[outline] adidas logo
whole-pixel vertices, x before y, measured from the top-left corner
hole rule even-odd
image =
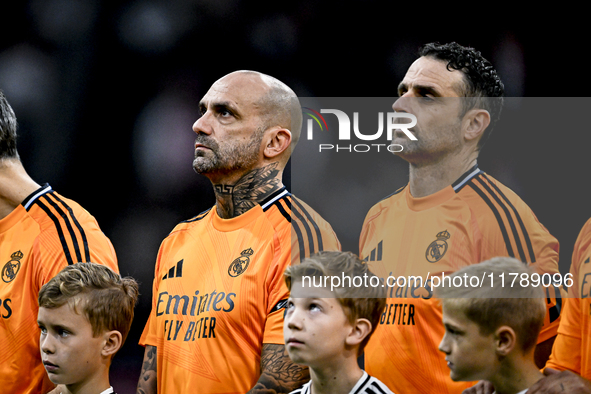
[[[282,300],[280,300],[272,309],[270,313],[272,313],[276,311],[280,310],[286,307],[288,302],[287,298]]]
[[[370,255],[365,257],[363,261],[381,261],[382,259],[382,247],[383,241],[380,241],[377,246],[377,248],[374,248],[370,253]]]
[[[176,265],[170,268],[168,272],[162,279],[163,280],[170,278],[178,277],[182,277],[183,269],[183,263],[184,259],[181,259],[180,261],[176,263]]]

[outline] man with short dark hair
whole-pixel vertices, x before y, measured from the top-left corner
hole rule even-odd
[[[340,244],[330,225],[308,206],[290,194],[282,184],[283,171],[300,133],[302,114],[298,98],[290,88],[273,77],[252,71],[239,71],[227,75],[215,82],[199,104],[201,116],[192,127],[196,133],[194,169],[212,182],[216,199],[215,206],[191,219],[179,224],[163,242],[158,255],[154,282],[152,311],[140,342],[146,348],[144,362],[138,386],[138,393],[174,392],[225,393],[288,393],[310,379],[306,368],[293,364],[285,350],[283,338],[283,318],[288,292],[282,277],[287,266],[321,250],[340,250]]]
[[[40,186],[27,174],[21,162],[16,148],[17,124],[15,115],[4,95],[0,90],[0,263],[2,279],[0,283],[0,379],[3,391],[9,393],[45,393],[55,387],[48,378],[41,360],[39,348],[39,330],[36,320],[38,309],[37,297],[41,287],[68,265],[80,262],[93,262],[103,264],[118,272],[116,255],[110,240],[103,234],[94,218],[77,203],[58,194],[47,184]]]
[[[423,282],[390,288],[388,305],[374,336],[366,348],[365,359],[367,371],[388,385],[393,392],[432,393],[460,393],[467,385],[451,381],[447,367],[437,348],[444,334],[441,318],[441,308],[433,297],[433,290],[442,274],[449,274],[464,266],[501,256],[514,257],[532,266],[540,273],[558,273],[558,242],[538,221],[527,205],[511,190],[478,168],[477,159],[484,140],[501,112],[504,88],[494,68],[479,52],[456,43],[444,44],[427,44],[420,50],[420,56],[410,67],[398,88],[399,97],[393,105],[394,111],[416,115],[417,125],[410,129],[418,140],[409,140],[402,131],[395,131],[392,143],[404,147],[397,154],[409,163],[409,183],[371,208],[366,217],[360,239],[360,255],[369,261],[372,270],[381,276],[419,276]],[[541,364],[547,356],[558,324],[561,303],[556,304],[553,288],[547,296],[552,299],[538,343],[544,342],[545,353],[537,359]]]

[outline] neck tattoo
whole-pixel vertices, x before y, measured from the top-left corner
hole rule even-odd
[[[216,197],[216,204],[218,215],[222,218],[227,219],[239,216],[258,204],[282,186],[279,174],[278,163],[269,164],[271,165],[256,169],[246,174],[234,185],[222,184],[214,184],[214,189]]]

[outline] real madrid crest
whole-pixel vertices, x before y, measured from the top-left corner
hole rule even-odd
[[[250,256],[255,252],[251,248],[241,251],[241,256],[235,259],[230,265],[228,269],[228,274],[233,277],[236,277],[240,275],[245,272],[248,266],[250,261]]]
[[[16,276],[20,269],[21,265],[20,259],[22,259],[24,255],[21,251],[17,251],[11,255],[11,260],[6,263],[2,269],[2,279],[5,283],[9,283],[14,280]]]
[[[448,245],[447,240],[451,237],[450,233],[446,230],[439,232],[436,236],[437,239],[431,243],[428,247],[426,251],[426,258],[429,262],[434,263],[440,260],[444,256],[448,249]]]

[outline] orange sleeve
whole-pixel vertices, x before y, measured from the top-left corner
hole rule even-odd
[[[545,367],[563,370],[567,369],[579,374],[581,373],[581,348],[582,344],[580,327],[578,329],[579,323],[577,317],[580,316],[580,299],[569,299],[567,302],[561,317],[561,321],[556,339],[553,346],[551,355]]]
[[[38,264],[39,270],[37,280],[39,288],[46,283],[69,264],[80,262],[92,262],[105,265],[119,273],[117,258],[113,245],[107,236],[103,233],[94,217],[80,205],[52,191],[43,196],[43,203],[39,203],[40,208],[42,205],[43,215],[38,209],[34,216],[45,218],[40,225],[42,229],[36,242],[36,256],[43,264]],[[45,215],[52,220],[47,220]]]
[[[551,275],[559,273],[559,242],[539,221],[529,206],[512,191],[499,183],[491,177],[486,177],[480,182],[481,188],[480,193],[487,193],[491,196],[489,200],[498,214],[497,221],[492,221],[489,216],[481,215],[481,212],[475,212],[482,234],[483,246],[481,262],[494,257],[512,255],[526,263],[541,275],[547,273]],[[538,344],[555,336],[557,333],[561,312],[563,308],[563,299],[567,294],[562,287],[558,288],[550,287],[546,289],[547,301],[547,312],[544,323],[538,339]],[[489,210],[488,206],[482,209]]]
[[[266,283],[267,287],[267,294],[269,294],[267,306],[267,318],[263,334],[263,343],[284,344],[283,333],[283,322],[284,310],[289,293],[284,281],[283,274],[285,270],[291,262],[291,248],[287,245],[290,245],[291,232],[288,227],[287,231],[275,235],[274,239],[275,255],[277,260],[270,270]]]
[[[45,203],[45,213],[50,214],[53,220],[48,226],[48,221],[40,222],[41,230],[34,244],[34,257],[37,269],[35,282],[38,286],[37,291],[46,283],[70,263],[83,262],[92,262],[105,265],[119,274],[119,269],[115,250],[109,238],[103,233],[94,217],[78,204],[55,193],[49,193],[44,197],[53,204]],[[56,207],[61,209],[56,211]]]
[[[289,293],[284,280],[283,273],[290,264],[299,264],[302,259],[324,250],[341,250],[341,245],[332,227],[317,213],[304,202],[292,197],[291,225],[283,232],[276,234],[274,241],[276,251],[275,255],[279,257],[267,279],[269,299],[267,307],[268,315],[265,326],[263,343],[269,343],[284,344],[283,331],[284,310]]]
[[[580,288],[582,282],[580,279],[580,271],[581,267],[588,259],[591,252],[591,219],[586,222],[578,237],[574,247],[570,271],[573,281],[573,286],[569,288],[569,298],[566,303],[558,331],[558,335],[553,347],[551,356],[546,366],[552,368],[561,370],[568,369],[578,374],[582,374],[581,361],[582,357],[583,339],[582,329],[584,316],[581,308],[584,303],[581,297]]]
[[[307,257],[320,251],[331,250],[341,250],[341,245],[336,234],[328,222],[327,222],[309,206],[304,202],[294,197],[292,200],[292,209],[290,213],[291,219],[291,239],[284,239],[286,245],[291,245],[291,260],[292,264],[297,264]]]

